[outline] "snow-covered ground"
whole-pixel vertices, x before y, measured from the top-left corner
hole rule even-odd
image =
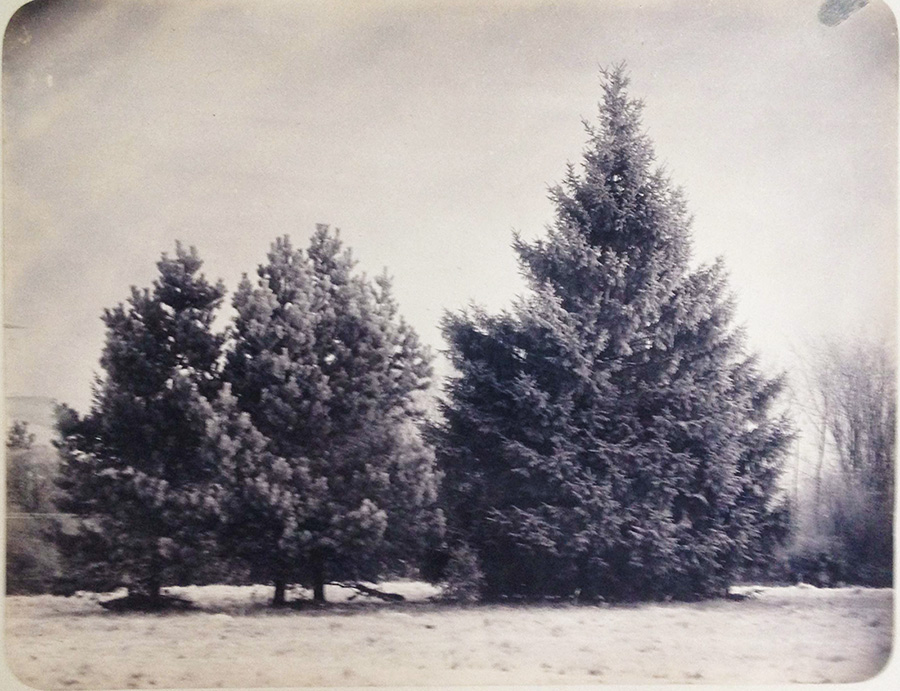
[[[267,606],[273,590],[265,586],[193,586],[167,589],[169,593],[195,601],[198,611],[161,614],[111,614],[97,603],[112,596],[83,593],[69,598],[46,596],[6,598],[6,645],[8,666],[24,683],[41,688],[143,688],[307,686],[654,683],[767,683],[860,681],[877,673],[889,658],[892,642],[892,591],[884,589],[744,586],[732,590],[747,599],[623,606],[535,605],[456,606],[429,602],[440,591],[422,582],[381,583],[378,590],[402,594],[407,602],[387,605],[349,589],[329,586],[326,595],[336,606],[301,610],[272,610]],[[292,598],[309,597],[307,592],[294,591]]]

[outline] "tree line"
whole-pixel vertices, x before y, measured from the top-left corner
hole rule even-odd
[[[808,348],[801,384],[794,393],[795,405],[809,429],[806,458],[797,458],[791,490],[792,538],[788,552],[792,569],[808,581],[823,585],[844,582],[890,587],[893,581],[894,475],[896,436],[896,368],[889,347],[863,340],[838,342],[826,340]]]
[[[316,600],[323,600],[325,580],[331,575],[361,577],[379,572],[383,565],[414,558],[416,549],[438,541],[444,524],[437,503],[437,473],[433,452],[421,439],[422,393],[430,384],[430,355],[398,313],[387,276],[371,281],[354,271],[354,260],[335,232],[319,225],[306,251],[295,249],[287,237],[276,239],[255,280],[245,276],[232,299],[236,314],[227,336],[211,328],[226,291],[204,277],[196,250],[181,247],[158,262],[159,276],[150,290],[133,290],[128,302],[104,312],[107,337],[100,363],[106,375],[96,384],[91,411],[83,417],[67,407],[60,414],[62,510],[89,517],[68,552],[83,563],[77,568],[114,569],[135,590],[157,601],[163,584],[186,579],[207,560],[219,556],[244,563],[252,575],[275,584],[274,604],[283,604],[288,583],[311,582]]]
[[[787,496],[778,487],[793,436],[791,421],[776,406],[785,380],[764,375],[734,321],[723,263],[692,266],[689,217],[683,196],[659,166],[641,123],[641,102],[629,96],[627,76],[619,68],[603,72],[603,97],[581,161],[551,193],[557,216],[541,240],[513,242],[529,292],[497,315],[476,308],[445,315],[442,325],[454,373],[441,383],[438,416],[425,414],[433,390],[432,355],[400,315],[387,274],[371,279],[359,271],[336,231],[319,225],[305,249],[295,249],[288,237],[277,238],[253,279],[245,275],[232,298],[235,317],[224,333],[212,328],[227,291],[206,278],[197,251],[177,245],[174,256],[162,255],[153,287],[133,290],[127,301],[104,312],[106,338],[89,413],[59,407],[59,508],[79,519],[57,534],[67,571],[83,581],[121,583],[153,600],[165,584],[222,578],[224,572],[273,584],[273,603],[284,604],[289,584],[306,583],[321,601],[327,581],[417,573],[447,583],[457,597],[617,599],[702,598],[723,593],[736,577],[753,569],[765,569],[789,528]]]

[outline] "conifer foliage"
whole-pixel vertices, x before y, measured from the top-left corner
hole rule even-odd
[[[604,72],[599,124],[587,127],[589,139],[580,172],[571,166],[563,184],[551,191],[557,215],[545,238],[529,243],[515,237],[514,246],[531,293],[497,316],[475,309],[446,316],[443,327],[457,375],[448,381],[439,449],[451,541],[477,552],[487,597],[688,598],[721,593],[737,571],[760,559],[782,525],[776,483],[790,435],[789,422],[772,411],[781,383],[765,377],[745,350],[740,332],[731,326],[732,308],[721,263],[691,269],[689,217],[680,193],[654,163],[653,147],[641,127],[641,103],[629,96],[623,68]]]
[[[212,332],[212,321],[225,293],[222,283],[211,284],[200,272],[202,263],[195,249],[186,250],[178,243],[174,257],[164,254],[158,263],[159,275],[151,289],[132,288],[128,302],[105,311],[106,341],[100,362],[105,374],[96,381],[92,410],[83,418],[65,405],[58,412],[59,446],[63,459],[59,483],[62,490],[61,508],[82,518],[78,532],[63,544],[71,564],[85,579],[127,583],[134,592],[158,601],[162,584],[186,578],[198,558],[211,553],[219,507],[218,464],[202,451],[208,446],[206,424],[213,414],[212,403],[220,387],[218,371],[223,336]]]
[[[315,600],[323,600],[325,579],[359,577],[376,571],[387,560],[413,559],[425,544],[439,540],[443,517],[436,507],[437,481],[433,453],[420,438],[421,394],[430,384],[430,356],[410,327],[398,316],[387,276],[371,281],[354,271],[354,261],[335,232],[319,225],[306,252],[295,250],[286,236],[275,241],[255,283],[245,276],[235,295],[234,347],[228,355],[225,373],[234,400],[227,404],[246,414],[240,430],[220,430],[222,448],[231,448],[227,464],[231,501],[228,535],[236,550],[275,584],[275,604],[284,603],[286,584],[299,579],[313,584]]]

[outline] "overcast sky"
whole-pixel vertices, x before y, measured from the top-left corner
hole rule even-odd
[[[287,233],[302,247],[319,221],[337,226],[366,272],[391,272],[402,312],[436,351],[444,348],[437,325],[443,312],[474,302],[500,310],[523,288],[510,244],[513,229],[534,238],[554,219],[546,188],[562,179],[567,161],[578,162],[585,140],[581,118],[593,119],[600,96],[598,67],[627,61],[634,95],[646,101],[644,123],[674,181],[684,188],[693,215],[696,262],[724,257],[738,301],[738,319],[768,366],[792,368],[792,349],[823,335],[892,336],[896,315],[897,36],[894,19],[886,5],[874,1],[834,27],[818,20],[819,0],[645,1],[346,2],[338,3],[219,0],[39,2],[14,17],[5,36],[3,59],[3,232],[6,341],[6,394],[52,397],[86,410],[104,336],[101,311],[127,298],[129,285],[149,286],[161,251],[173,251],[175,239],[198,246],[208,277],[223,279],[232,291],[243,272],[254,272],[275,236]]]

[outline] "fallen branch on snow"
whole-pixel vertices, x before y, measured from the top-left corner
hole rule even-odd
[[[362,584],[357,582],[348,583],[338,582],[329,582],[330,585],[354,589],[359,593],[375,597],[390,602],[396,602],[405,601],[405,596],[395,593],[388,593]]]

